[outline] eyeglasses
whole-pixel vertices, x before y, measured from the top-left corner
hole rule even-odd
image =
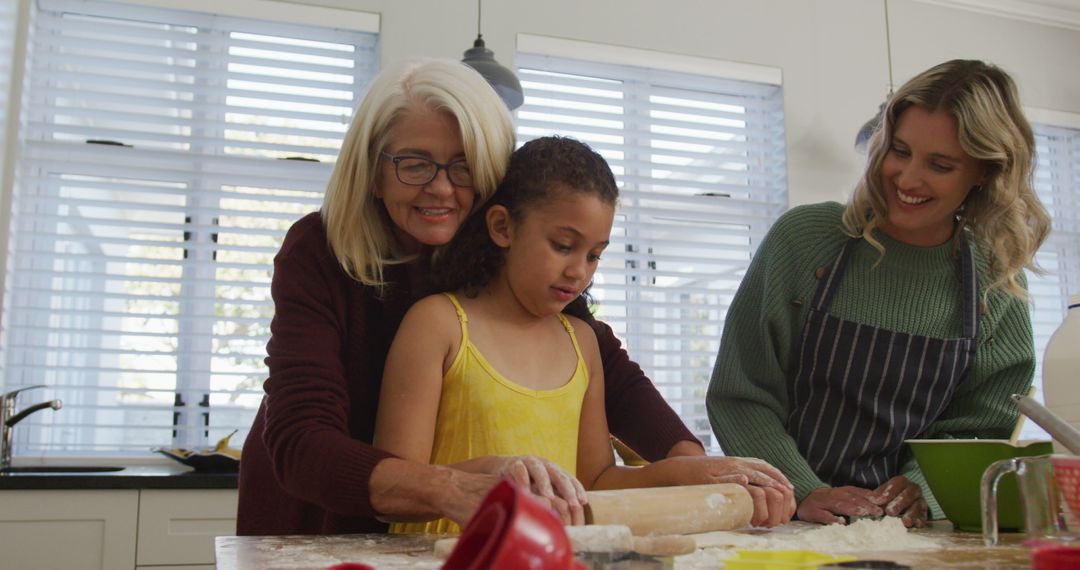
[[[382,159],[392,162],[395,166],[395,173],[398,180],[403,184],[421,186],[429,183],[437,177],[439,171],[445,169],[450,183],[460,187],[473,187],[473,181],[469,165],[464,159],[446,163],[440,163],[425,157],[410,155],[392,155],[382,151],[380,155]]]

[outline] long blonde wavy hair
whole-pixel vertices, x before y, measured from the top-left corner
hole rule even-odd
[[[959,144],[967,154],[979,161],[988,177],[982,187],[971,191],[958,211],[955,238],[968,230],[978,247],[988,254],[990,284],[984,287],[984,294],[999,288],[1022,299],[1028,298],[1019,276],[1023,268],[1041,272],[1034,264],[1034,255],[1049,233],[1050,217],[1031,187],[1035,147],[1033,132],[1021,109],[1017,89],[1009,75],[996,66],[977,60],[951,60],[924,71],[901,86],[887,103],[880,125],[869,141],[867,166],[850,199],[843,215],[844,229],[854,237],[863,237],[885,256],[885,247],[872,235],[880,220],[887,218],[887,204],[882,182],[882,164],[892,145],[892,139],[898,118],[911,106],[920,106],[931,112],[944,111],[956,119]]]
[[[363,284],[384,288],[384,266],[413,261],[416,256],[405,252],[395,236],[394,225],[373,190],[382,151],[389,146],[390,132],[405,111],[416,108],[426,108],[448,113],[455,118],[460,129],[465,156],[473,176],[475,197],[474,210],[492,195],[505,172],[515,141],[509,110],[489,84],[476,71],[457,61],[446,59],[413,59],[385,69],[376,77],[356,112],[345,138],[325,193],[321,213],[330,246],[340,265],[349,276]]]

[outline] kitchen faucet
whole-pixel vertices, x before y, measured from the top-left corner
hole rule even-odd
[[[0,395],[0,471],[9,468],[11,464],[12,432],[13,426],[29,415],[41,409],[50,408],[58,411],[62,406],[62,402],[58,400],[51,400],[32,405],[15,414],[15,402],[17,394],[28,389],[47,387],[43,385],[35,385],[14,390]]]

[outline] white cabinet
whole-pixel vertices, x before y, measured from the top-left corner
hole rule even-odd
[[[137,517],[139,497],[139,490],[108,490],[92,491],[70,490],[0,490],[0,568],[26,570],[109,570],[135,567]]]
[[[236,535],[237,490],[179,490],[145,489],[140,491],[137,562],[139,568],[154,566],[159,570],[161,565],[214,565],[214,538],[220,535]]]
[[[220,535],[234,536],[238,492],[234,489],[131,489],[127,490],[0,490],[0,570],[100,570],[133,569],[142,570],[214,570],[214,538]]]

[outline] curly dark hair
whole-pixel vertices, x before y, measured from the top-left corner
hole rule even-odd
[[[491,240],[486,223],[486,213],[494,205],[505,206],[514,222],[520,222],[533,205],[557,199],[560,195],[573,194],[595,195],[603,202],[614,206],[618,198],[618,191],[614,177],[606,161],[586,144],[571,138],[550,135],[529,141],[513,153],[505,176],[492,197],[483,205],[471,213],[453,239],[439,254],[433,262],[428,289],[431,293],[461,290],[472,298],[497,275],[504,262],[505,251]],[[562,312],[580,318],[591,324],[595,322],[589,309],[590,299],[587,291],[569,304]]]

